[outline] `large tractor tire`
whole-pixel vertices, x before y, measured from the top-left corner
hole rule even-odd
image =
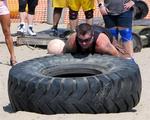
[[[111,56],[103,55],[91,55],[87,56],[66,54],[61,56],[50,56],[38,58],[26,61],[18,64],[11,69],[9,73],[8,90],[11,105],[14,111],[27,111],[40,113],[45,114],[70,113],[112,113],[129,111],[138,104],[141,94],[141,78],[139,68],[137,64],[128,60],[123,59]]]

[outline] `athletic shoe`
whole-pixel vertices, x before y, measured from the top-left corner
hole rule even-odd
[[[58,30],[59,29],[55,28],[52,27],[49,35],[52,36],[58,36]]]
[[[18,27],[17,32],[18,35],[23,35],[25,32],[25,24],[21,23]]]
[[[33,28],[30,24],[27,30],[28,34],[32,36],[36,36],[36,34],[33,30]]]

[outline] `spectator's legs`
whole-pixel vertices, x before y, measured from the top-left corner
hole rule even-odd
[[[29,35],[34,36],[37,34],[33,31],[33,23],[34,15],[28,14],[28,18],[27,16],[28,22],[28,27],[27,31]]]
[[[27,13],[25,12],[19,12],[20,18],[20,23],[25,23],[25,20],[27,16]]]
[[[78,18],[77,20],[78,15],[78,11],[74,11],[71,9],[69,9],[69,18],[70,26],[70,30],[68,30],[59,35],[59,37],[64,38],[71,34],[75,31],[76,27],[78,24]]]
[[[14,51],[13,42],[13,40],[11,36],[10,29],[10,15],[9,14],[7,15],[1,15],[0,17],[0,21],[2,28],[5,38],[6,44],[8,48],[10,55],[10,60],[11,60],[13,65],[16,64],[16,59]]]
[[[27,16],[28,23],[28,27],[27,31],[29,35],[34,36],[37,34],[33,31],[33,21],[35,13],[35,9],[38,3],[38,0],[28,0],[28,18]]]
[[[86,19],[86,23],[90,24],[91,26],[93,23],[93,18],[89,19]]]
[[[118,34],[118,28],[116,27],[111,27],[113,28],[109,28],[110,33],[113,35],[113,38],[114,36],[116,40],[118,40],[118,36],[119,32]]]
[[[123,45],[124,49],[129,53],[132,58],[133,56],[133,47],[132,34],[132,30],[129,28],[120,28],[119,26],[118,30],[119,28],[119,32],[121,36],[121,38]]]
[[[121,40],[124,49],[129,53],[132,58],[133,56],[133,45],[132,41],[133,43],[132,38],[132,11],[128,11],[128,12],[123,13],[120,15],[107,15],[103,16],[105,24],[105,27],[109,29],[112,34],[116,39],[118,38],[118,34],[120,34],[121,38],[122,42]]]
[[[70,24],[70,29],[73,31],[75,31],[75,29],[78,24],[78,19],[74,20],[69,20]]]
[[[134,11],[130,10],[128,11],[123,13],[119,16],[118,21],[118,25],[119,33],[120,33],[123,44],[124,49],[129,53],[132,58],[133,56],[133,48],[132,33],[132,12]]]
[[[52,36],[57,36],[58,34],[58,29],[57,31],[58,24],[60,20],[63,8],[54,8],[53,17],[53,27],[51,28],[52,32]],[[50,35],[51,35],[51,34],[50,33]]]
[[[91,25],[93,24],[93,10],[89,10],[84,12],[85,14],[86,19],[86,23],[87,23]]]
[[[28,25],[33,25],[33,23],[34,15],[30,14],[29,13],[27,17],[28,19]]]
[[[124,49],[129,53],[132,58],[133,56],[133,42],[131,41],[127,41],[129,42],[124,42],[123,45]]]
[[[73,31],[75,31],[76,27],[78,24],[78,11],[74,11],[70,9],[69,10],[69,15],[70,25],[70,29]]]
[[[27,1],[25,0],[18,0],[19,4],[19,8],[20,22],[20,26],[19,24],[17,32],[20,34],[21,33],[22,35],[25,31],[25,20],[27,16],[26,12],[25,11]]]
[[[59,21],[60,21],[61,16],[63,8],[54,8],[53,17],[53,28],[56,28],[57,29]]]

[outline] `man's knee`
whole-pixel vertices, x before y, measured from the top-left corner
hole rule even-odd
[[[118,29],[116,28],[110,28],[109,30],[112,35],[117,39],[118,39]]]
[[[119,30],[119,32],[121,36],[122,42],[125,42],[133,40],[132,39],[132,30],[129,28],[124,28],[126,29]]]
[[[78,16],[78,11],[74,11],[70,9],[69,12],[69,19],[72,20],[76,20]]]
[[[84,12],[85,14],[86,19],[90,19],[93,18],[93,10],[89,10]]]

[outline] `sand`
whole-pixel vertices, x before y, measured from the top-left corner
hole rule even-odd
[[[142,90],[141,99],[138,105],[130,112],[119,113],[111,114],[63,114],[49,115],[45,115],[34,113],[20,111],[15,113],[14,114],[10,106],[10,102],[8,97],[8,93],[7,86],[9,70],[12,68],[8,65],[9,61],[9,56],[7,48],[5,44],[0,44],[0,62],[2,62],[0,65],[0,120],[47,120],[45,119],[54,120],[104,120],[149,120],[150,118],[150,111],[149,113],[150,107],[150,89],[149,91],[150,85],[150,48],[146,48],[142,49],[142,51],[138,53],[135,53],[135,59],[138,64],[140,68],[142,79]],[[31,59],[33,58],[47,55],[47,53],[46,49],[44,49],[24,46],[20,46],[16,47],[15,45],[15,50],[17,58],[17,61],[20,62]],[[50,27],[49,25],[43,24],[36,24],[35,26],[36,28],[40,28],[40,30],[45,29]],[[3,42],[4,38],[1,31],[0,32],[0,42]],[[12,31],[16,31],[16,24],[12,24],[12,28],[11,26]]]

